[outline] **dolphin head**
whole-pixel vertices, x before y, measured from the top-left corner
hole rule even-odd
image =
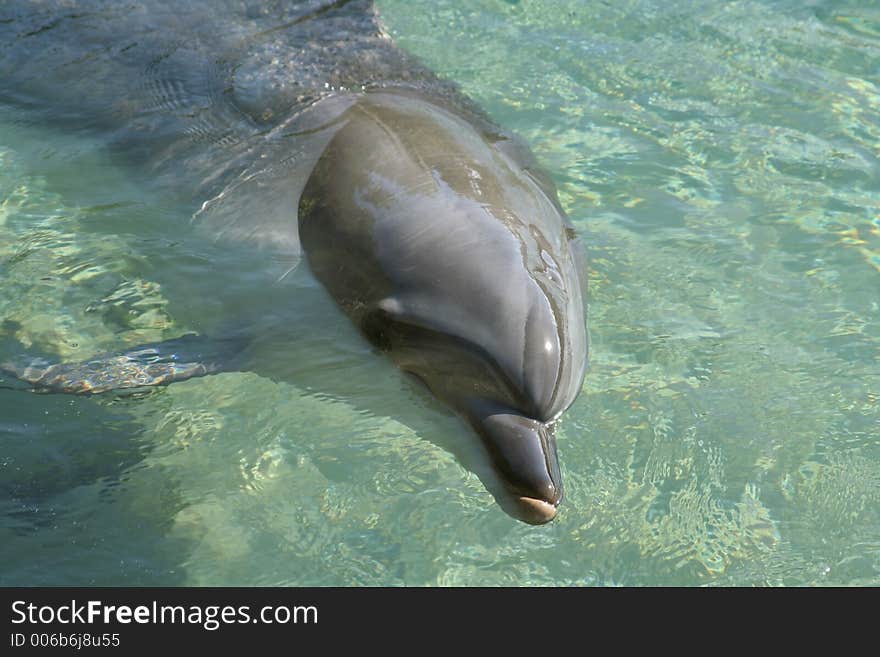
[[[376,310],[365,317],[361,327],[368,338],[390,356],[400,368],[422,382],[431,393],[462,416],[480,438],[493,475],[481,477],[506,513],[535,525],[553,520],[564,495],[554,431],[555,421],[580,390],[584,352],[578,349],[583,328],[582,316],[558,319],[541,292],[511,284],[511,278],[484,263],[479,275],[473,270],[468,273],[474,282],[483,275],[498,298],[488,306],[479,292],[477,306],[463,313],[462,306],[478,286],[466,287],[441,285],[441,289],[420,287],[398,298],[383,298]],[[538,297],[541,303],[530,303],[530,296]],[[481,313],[479,308],[495,309]],[[425,252],[426,264],[432,262]]]
[[[433,395],[465,419],[480,439],[498,485],[486,485],[509,515],[531,523],[544,523],[554,518],[563,493],[553,425],[580,391],[587,349],[578,248],[551,185],[496,139],[459,114],[409,94],[368,94],[349,111],[315,167],[300,200],[300,237],[312,270],[369,340],[392,358],[399,368],[423,382]]]

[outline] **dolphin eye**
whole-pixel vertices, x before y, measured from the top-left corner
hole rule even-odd
[[[499,365],[485,349],[461,337],[423,325],[416,317],[412,317],[387,304],[379,304],[365,314],[360,324],[363,334],[374,346],[388,354],[401,370],[413,375],[427,386],[436,396],[449,400],[462,397],[479,398],[505,407],[526,410],[531,406]]]
[[[415,318],[407,315],[396,300],[388,298],[381,301],[365,314],[360,323],[361,330],[370,342],[383,351],[397,350],[413,344],[428,341],[433,337],[433,342],[438,343],[442,341],[442,333],[424,326]]]
[[[363,318],[361,322],[361,329],[365,336],[374,346],[383,351],[389,351],[392,346],[391,334],[393,325],[395,321],[395,317],[385,309],[377,307],[367,313]]]

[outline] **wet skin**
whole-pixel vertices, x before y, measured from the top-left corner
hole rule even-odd
[[[470,464],[509,515],[541,524],[555,517],[563,493],[553,425],[580,391],[587,356],[582,251],[557,199],[554,187],[523,144],[494,124],[452,84],[440,79],[388,40],[368,0],[264,3],[143,0],[123,7],[111,0],[48,1],[7,0],[0,8],[0,102],[21,103],[55,123],[104,135],[115,155],[137,166],[160,194],[194,203],[196,226],[210,237],[304,256],[314,274],[365,337],[469,424],[490,468]],[[36,388],[84,394],[162,384],[226,370],[253,368],[237,351],[267,335],[255,330],[252,335],[191,336],[69,365],[15,357],[4,367]]]
[[[528,164],[504,138],[496,142],[454,113],[415,93],[386,91],[362,96],[341,116],[341,126],[325,148],[305,186],[299,205],[300,240],[312,271],[354,323],[403,370],[421,381],[434,395],[462,416],[479,436],[504,488],[496,498],[509,513],[527,522],[540,523],[553,519],[563,494],[553,423],[579,394],[588,350],[577,247],[551,186],[528,169]]]

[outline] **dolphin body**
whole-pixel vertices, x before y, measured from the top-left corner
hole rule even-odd
[[[501,485],[493,494],[508,514],[538,524],[552,519],[564,494],[552,425],[580,392],[587,356],[583,271],[579,244],[549,180],[520,141],[497,126],[451,84],[441,80],[387,39],[370,1],[190,2],[147,0],[134,5],[108,0],[11,1],[0,8],[0,101],[28,105],[37,115],[50,99],[66,124],[100,132],[114,150],[147,169],[163,193],[184,195],[195,203],[198,226],[213,236],[304,255],[312,272],[366,338],[468,423],[479,437]],[[81,367],[18,368],[14,373],[41,389],[88,392],[166,383],[225,369],[196,355],[180,363],[182,341],[177,340],[173,363],[162,359],[162,344],[89,362],[88,371],[102,383],[85,385]]]

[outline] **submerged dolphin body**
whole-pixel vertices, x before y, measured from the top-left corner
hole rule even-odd
[[[434,396],[466,420],[479,437],[502,486],[492,492],[509,514],[531,523],[553,519],[563,491],[552,425],[580,391],[587,355],[581,263],[577,241],[556,198],[555,189],[523,145],[496,126],[450,85],[441,81],[385,39],[369,2],[299,2],[277,9],[273,3],[231,3],[220,12],[216,3],[145,2],[132,9],[104,0],[46,7],[44,3],[15,2],[0,13],[0,44],[0,98],[37,107],[47,98],[70,105],[70,122],[107,132],[115,149],[143,163],[166,188],[192,192],[201,225],[212,234],[303,253],[313,273],[353,323],[402,370],[420,380]],[[162,344],[78,365],[19,368],[15,372],[38,387],[75,392],[90,392],[170,382],[225,369],[196,355],[181,363],[181,341],[174,341],[174,359],[164,359]],[[78,93],[86,82],[95,84],[90,93]]]

